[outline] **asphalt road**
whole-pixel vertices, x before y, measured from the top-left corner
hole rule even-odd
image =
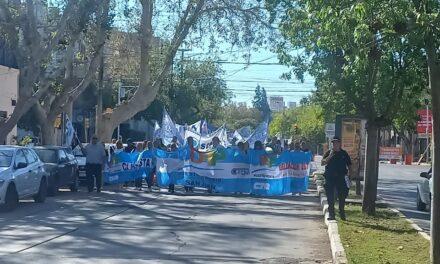
[[[420,172],[429,170],[429,166],[381,164],[379,168],[379,172],[378,195],[386,201],[398,209],[407,217],[411,219],[425,231],[429,232],[430,228],[430,214],[428,211],[424,212],[417,211],[416,204],[416,190],[417,184],[423,179],[419,177]]]
[[[30,201],[22,202],[15,212],[0,214],[0,263],[181,263],[331,263],[331,257],[329,241],[319,208],[318,200],[314,193],[293,197],[264,198],[260,197],[208,195],[201,192],[190,195],[178,194],[172,195],[156,192],[148,193],[131,190],[105,191],[99,194],[82,192],[77,193],[61,192],[59,196],[49,199],[43,204],[37,204]]]

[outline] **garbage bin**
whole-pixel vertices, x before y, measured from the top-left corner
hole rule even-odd
[[[413,159],[413,155],[411,154],[406,154],[405,157],[405,165],[412,165]]]

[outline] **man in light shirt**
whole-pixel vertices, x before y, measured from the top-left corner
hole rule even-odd
[[[91,192],[94,190],[94,182],[96,178],[96,188],[98,193],[101,192],[102,179],[102,175],[103,165],[106,159],[106,156],[104,146],[98,140],[98,138],[95,134],[92,138],[91,143],[86,146],[86,147],[82,149],[86,156],[86,173],[88,185],[88,191]]]

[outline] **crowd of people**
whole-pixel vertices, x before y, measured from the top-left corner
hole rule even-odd
[[[86,171],[88,191],[91,192],[94,190],[94,185],[95,181],[97,193],[101,191],[102,184],[102,173],[105,163],[110,161],[110,157],[115,154],[122,152],[133,153],[140,153],[146,150],[160,149],[169,152],[176,151],[181,145],[176,136],[172,138],[171,142],[165,146],[163,139],[157,138],[152,141],[148,140],[141,142],[135,142],[131,139],[127,139],[125,145],[121,139],[117,140],[113,139],[106,149],[106,145],[98,142],[98,138],[95,134],[92,138],[91,143],[84,147],[80,144],[82,150],[86,157]],[[265,145],[262,141],[256,141],[252,149],[259,150],[264,150],[274,155],[278,155],[285,151],[300,151],[309,152],[306,141],[291,140],[290,144],[287,139],[283,141],[275,137],[271,137]],[[221,144],[219,137],[213,137],[211,141],[202,149],[196,145],[195,139],[189,136],[184,144],[190,149],[191,159],[194,159],[194,153],[201,153],[214,150],[218,151],[227,148]],[[240,141],[232,140],[232,145],[228,147],[237,149],[241,154],[246,155],[250,148],[250,144],[246,141]],[[145,180],[148,190],[151,191],[155,181],[155,167],[156,161],[153,157],[152,164],[153,169],[150,174],[145,176]],[[127,187],[133,184],[135,188],[142,190],[143,182],[143,178],[139,178],[133,182],[128,182],[124,183],[123,187]],[[175,193],[175,188],[174,184],[170,184],[167,189],[171,193]],[[185,192],[193,192],[194,188],[191,186],[184,186]],[[208,188],[207,192],[213,192]]]

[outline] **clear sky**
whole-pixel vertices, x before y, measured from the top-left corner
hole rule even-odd
[[[314,90],[314,79],[307,75],[304,84],[295,79],[289,81],[279,78],[282,74],[288,71],[288,67],[278,64],[278,59],[276,54],[264,49],[259,50],[251,53],[250,62],[251,65],[246,65],[245,61],[242,57],[243,53],[239,52],[228,53],[219,56],[220,65],[225,72],[223,78],[226,80],[228,88],[234,95],[232,99],[235,102],[246,102],[248,106],[251,106],[255,88],[258,84],[266,89],[268,97],[274,95],[279,96],[283,96],[287,107],[288,102],[295,102],[299,103],[300,99],[310,94],[308,91]],[[197,56],[198,52],[192,51],[187,51],[184,57],[203,59],[203,56]]]

